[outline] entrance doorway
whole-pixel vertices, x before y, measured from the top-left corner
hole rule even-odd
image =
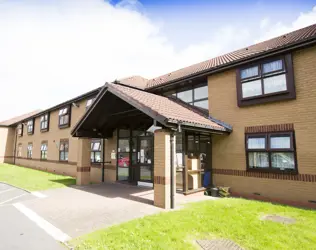
[[[137,131],[125,130],[120,129],[118,133],[117,161],[117,180],[137,185],[140,184],[153,184],[153,169],[154,163],[153,159],[154,153],[153,137],[151,133],[141,131]]]

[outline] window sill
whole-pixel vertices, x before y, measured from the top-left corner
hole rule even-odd
[[[27,135],[33,135],[35,133],[31,132],[27,132]]]
[[[59,160],[60,163],[68,163],[68,160]]]
[[[298,171],[296,170],[286,170],[272,169],[256,168],[249,168],[248,167],[247,172],[258,172],[265,173],[280,174],[297,175],[298,175]]]
[[[42,159],[41,157],[40,161],[47,161],[47,159]]]
[[[62,125],[59,125],[59,129],[69,128],[70,126],[70,124],[66,124]]]
[[[268,97],[281,95],[283,94],[287,94],[291,93],[287,90],[285,91],[283,91],[271,93],[262,95],[254,96],[243,98],[242,97],[241,101],[253,100],[260,99]]]
[[[49,128],[45,129],[42,129],[40,130],[41,132],[42,133],[50,131],[47,129]]]

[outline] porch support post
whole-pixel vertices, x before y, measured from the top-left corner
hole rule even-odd
[[[90,184],[90,169],[91,171],[90,162],[91,140],[92,139],[83,138],[79,138],[78,140],[77,169],[77,185],[86,185]]]
[[[171,162],[170,131],[166,130],[156,130],[154,136],[154,205],[166,209],[171,209]]]

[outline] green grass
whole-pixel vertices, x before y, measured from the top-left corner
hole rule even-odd
[[[100,230],[73,240],[71,243],[78,249],[94,249],[92,250],[114,249],[198,249],[194,243],[194,239],[207,239],[222,238],[231,239],[245,249],[316,249],[316,210],[306,210],[288,206],[276,205],[269,203],[239,199],[228,198],[214,201],[206,201],[192,204],[181,210],[159,214],[138,219],[106,229]],[[274,214],[281,215],[297,219],[295,224],[286,225],[270,221],[264,221],[259,218],[266,214]]]
[[[58,188],[76,184],[76,180],[71,177],[59,175],[31,169],[8,164],[0,164],[0,182],[4,182],[27,190],[32,191],[49,189],[54,188]]]

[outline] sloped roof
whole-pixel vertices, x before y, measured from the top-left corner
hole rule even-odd
[[[9,126],[18,122],[27,118],[35,115],[40,113],[43,110],[36,110],[13,118],[0,122],[0,126]]]
[[[119,85],[108,83],[107,86],[107,90],[116,95],[125,101],[136,107],[142,109],[143,108],[147,110],[156,116],[158,115],[164,118],[165,123],[180,124],[184,124],[188,126],[197,127],[201,127],[221,131],[228,131],[225,127],[198,113],[189,108],[185,107],[166,97],[154,94],[144,91]]]
[[[124,78],[117,80],[117,81],[122,84],[125,85],[138,88],[140,89],[144,89],[146,86],[148,81],[149,80],[140,76],[131,76],[129,77]]]
[[[222,55],[205,61],[200,63],[195,64],[169,73],[152,79],[148,80],[146,88],[147,89],[167,84],[170,82],[184,78],[206,71],[210,71],[217,68],[243,60],[247,59],[253,56],[258,56],[275,50],[294,45],[295,44],[310,40],[316,40],[316,24],[291,32],[263,42]]]

